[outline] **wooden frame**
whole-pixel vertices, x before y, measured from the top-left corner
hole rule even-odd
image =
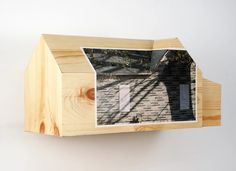
[[[197,68],[197,121],[191,122],[161,124],[157,123],[153,124],[113,126],[99,127],[96,126],[95,116],[96,112],[95,107],[96,103],[94,97],[90,95],[90,91],[96,87],[95,75],[95,71],[82,51],[80,47],[95,47],[118,48],[152,49],[171,48],[183,48],[183,46],[177,38],[160,40],[144,40],[122,39],[90,37],[74,36],[50,35],[42,35],[38,46],[25,72],[25,131],[40,133],[58,136],[69,136],[97,134],[129,132],[149,131],[176,128],[191,128],[207,126],[216,126],[220,125],[221,115],[221,86],[218,84],[203,78],[201,70]]]

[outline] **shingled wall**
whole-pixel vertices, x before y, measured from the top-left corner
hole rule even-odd
[[[161,69],[165,67],[164,65],[159,67],[160,69],[158,72],[150,75],[106,75],[108,76],[103,75],[97,76],[97,121],[98,125],[122,124],[127,123],[165,122],[176,121],[184,121],[195,120],[196,110],[195,102],[196,94],[196,90],[195,86],[196,80],[196,67],[195,63],[192,63],[190,72],[180,76],[179,72],[181,72],[183,65],[176,65],[171,67],[170,72],[164,72]],[[130,85],[130,112],[120,112],[119,107],[119,85]],[[190,98],[190,109],[186,110],[180,110],[180,95],[179,84],[187,84],[191,85]],[[187,77],[191,78],[187,81]]]

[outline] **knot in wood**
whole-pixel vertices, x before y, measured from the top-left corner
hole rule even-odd
[[[94,100],[95,98],[94,92],[94,88],[91,88],[87,90],[86,95],[90,100]]]

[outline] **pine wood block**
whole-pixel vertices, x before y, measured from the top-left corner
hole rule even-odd
[[[185,48],[177,38],[160,40],[140,40],[128,39],[106,38],[92,37],[74,36],[52,35],[42,35],[32,58],[25,71],[25,131],[57,136],[69,136],[112,133],[150,131],[177,128],[193,128],[207,126],[216,126],[220,125],[221,113],[221,96],[220,85],[203,78],[201,70],[197,67],[196,88],[196,120],[184,122],[157,123],[131,124],[107,125],[98,125],[97,118],[97,83],[98,85],[96,71],[81,48],[90,47],[128,49],[144,50],[163,49],[173,48],[180,49]]]

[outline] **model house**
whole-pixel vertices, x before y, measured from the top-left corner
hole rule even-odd
[[[201,71],[190,54],[183,46],[181,42],[176,38],[159,40],[143,40],[74,36],[52,35],[42,35],[33,56],[28,65],[25,72],[25,130],[27,131],[59,136],[68,136],[126,132],[149,131],[176,128],[191,128],[207,126],[215,126],[220,125],[221,113],[221,96],[220,85],[204,78]]]

